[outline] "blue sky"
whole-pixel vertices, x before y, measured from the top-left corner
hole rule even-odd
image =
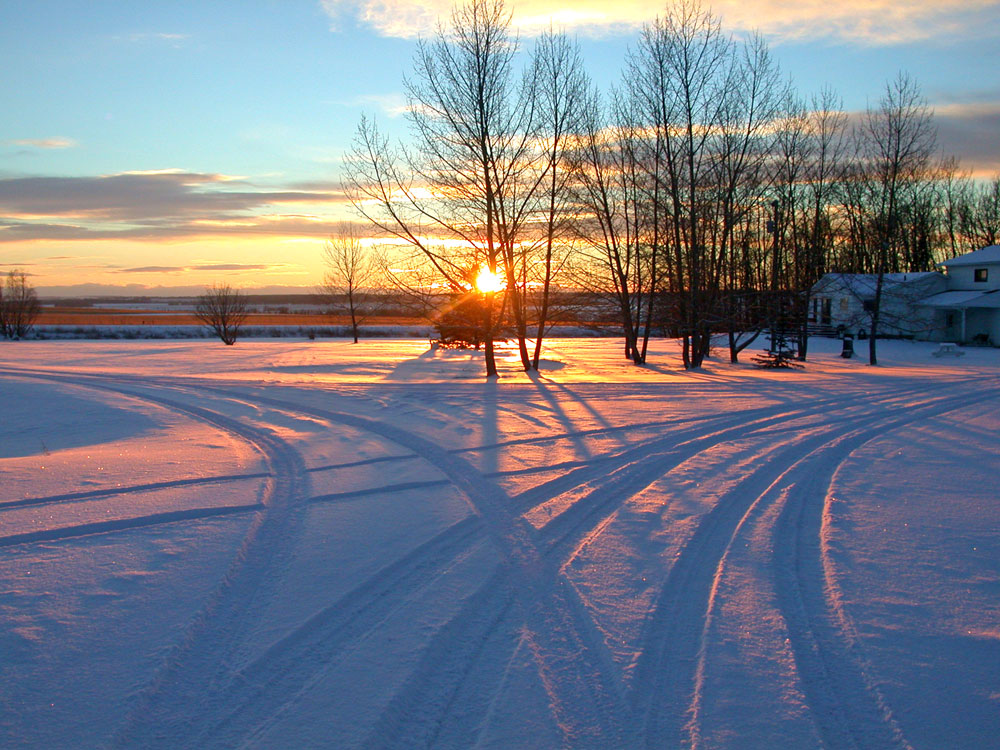
[[[0,208],[0,269],[24,267],[41,291],[147,293],[198,288],[218,280],[249,288],[314,287],[321,275],[320,248],[334,221],[348,216],[338,185],[340,162],[362,113],[374,114],[389,129],[404,134],[402,83],[419,36],[432,33],[434,20],[451,6],[446,0],[278,0],[250,2],[77,2],[0,0]],[[757,27],[769,41],[776,58],[804,95],[830,84],[840,93],[848,110],[861,110],[900,69],[913,74],[936,112],[942,146],[978,174],[1000,173],[1000,78],[995,67],[1000,38],[1000,2],[967,0],[834,2],[814,0],[725,0],[712,5],[734,35]],[[642,26],[665,6],[640,0],[559,2],[524,0],[510,4],[525,48],[538,29],[552,22],[578,36],[591,77],[606,88],[617,80],[625,52]]]

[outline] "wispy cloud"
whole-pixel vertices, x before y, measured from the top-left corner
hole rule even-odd
[[[191,34],[156,32],[138,32],[125,35],[120,35],[113,38],[119,41],[124,41],[137,44],[167,44],[175,48],[179,48],[191,38]]]
[[[261,189],[242,179],[220,174],[188,172],[173,169],[90,177],[24,177],[0,179],[0,242],[31,239],[171,238],[255,233],[283,236],[323,236],[332,220],[325,215],[347,204],[343,191],[333,183],[318,183],[275,189]]]
[[[113,273],[178,273],[186,271],[188,267],[182,266],[145,266],[141,267],[117,269]]]
[[[406,113],[409,108],[405,96],[401,93],[391,93],[389,94],[374,94],[362,95],[357,97],[346,103],[351,106],[362,107],[375,107],[381,110],[390,117],[398,117]]]
[[[263,270],[277,270],[285,267],[285,264],[245,264],[223,263],[206,263],[191,266],[192,270],[232,271]]]
[[[78,146],[78,142],[71,138],[59,136],[44,138],[38,138],[16,139],[7,141],[8,145],[40,149],[53,150],[72,148]]]
[[[115,269],[113,273],[134,274],[167,273],[167,274],[184,273],[195,271],[279,271],[286,268],[286,264],[245,264],[223,263],[206,263],[181,266],[149,266]]]
[[[781,39],[809,39],[826,38],[868,44],[890,44],[966,34],[992,33],[998,18],[999,3],[995,0],[845,0],[834,2],[824,0],[717,0],[710,5],[730,29],[756,29]],[[515,0],[509,4],[514,24],[520,33],[529,36],[553,26],[588,35],[600,36],[631,31],[664,12],[663,0],[620,0],[611,5],[605,0],[577,0],[571,4],[554,0]],[[454,3],[450,0],[320,0],[336,31],[348,17],[386,36],[412,38],[433,34],[439,19],[447,21]]]
[[[1000,152],[997,148],[997,135],[1000,131],[1000,98],[989,101],[952,102],[934,107],[934,121],[938,129],[938,141],[943,153],[958,157],[961,164],[978,177],[989,177],[1000,175]]]

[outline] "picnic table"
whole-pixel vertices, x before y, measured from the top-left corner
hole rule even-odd
[[[949,356],[953,356],[960,357],[965,355],[965,351],[959,349],[956,343],[946,342],[942,342],[937,350],[933,351],[931,355],[936,357]]]

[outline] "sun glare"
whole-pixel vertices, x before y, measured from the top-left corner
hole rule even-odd
[[[482,293],[494,293],[500,291],[503,287],[503,282],[500,276],[496,273],[489,270],[489,268],[484,266],[480,269],[475,282],[477,290]]]

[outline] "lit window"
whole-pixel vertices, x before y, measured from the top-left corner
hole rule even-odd
[[[974,282],[986,282],[988,279],[988,268],[978,268],[974,270]]]

